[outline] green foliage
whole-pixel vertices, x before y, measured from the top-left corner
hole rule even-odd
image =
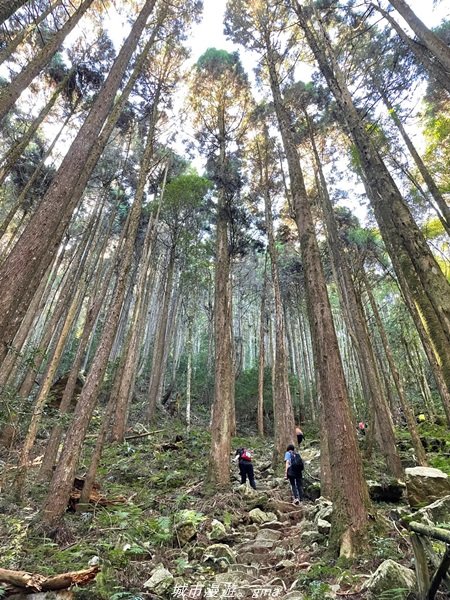
[[[404,600],[407,596],[409,592],[408,588],[393,588],[395,589],[385,590],[378,596],[379,600]]]

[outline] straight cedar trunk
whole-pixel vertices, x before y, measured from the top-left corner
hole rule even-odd
[[[437,210],[433,205],[443,226],[448,235],[450,235],[450,207],[446,202],[428,169],[420,156],[390,101],[388,95],[379,89],[378,90],[391,117],[398,129],[421,175],[427,186],[428,190],[437,206]]]
[[[353,555],[361,545],[367,532],[367,513],[369,502],[367,487],[364,480],[361,461],[351,414],[347,390],[319,251],[312,214],[288,114],[284,106],[271,49],[269,34],[266,38],[266,57],[275,109],[289,170],[293,208],[299,233],[311,333],[322,407],[321,415],[322,425],[327,431],[331,480],[331,496],[335,507],[332,526],[332,542],[340,547],[340,554],[349,556]]]
[[[59,30],[56,31],[45,45],[26,65],[23,69],[8,85],[4,87],[0,93],[0,122],[14,105],[22,93],[30,84],[33,80],[44,68],[52,58],[59,48],[67,36],[78,24],[83,16],[94,2],[94,0],[82,0],[80,5]]]
[[[269,171],[268,143],[269,143],[267,130],[265,128],[261,143],[257,143],[259,176],[259,180],[261,191],[264,197],[265,219],[268,241],[268,250],[271,264],[272,284],[274,297],[275,319],[275,346],[273,394],[274,430],[274,449],[273,462],[274,466],[280,463],[286,451],[286,446],[295,442],[295,424],[293,407],[289,384],[288,359],[286,340],[284,314],[281,295],[278,268],[278,254],[276,249],[273,224],[272,203],[269,188],[270,184]]]
[[[417,429],[415,417],[410,405],[406,397],[403,383],[401,375],[395,363],[394,358],[378,308],[370,286],[365,273],[363,273],[363,280],[364,286],[375,320],[382,342],[383,348],[394,382],[402,411],[405,417],[415,452],[417,461],[420,466],[427,466],[427,457]]]
[[[152,278],[147,276],[154,247],[155,233],[159,218],[159,214],[166,181],[167,171],[166,167],[160,202],[158,206],[157,215],[148,224],[137,278],[136,299],[133,315],[124,353],[125,355],[122,379],[117,389],[117,395],[111,427],[110,441],[124,442],[130,400],[132,396],[138,368],[139,351],[144,333],[144,324],[147,308],[145,301],[147,294],[147,286],[152,283]],[[154,132],[155,121],[151,126]]]
[[[447,44],[442,39],[429,29],[425,25],[417,16],[407,3],[403,0],[389,0],[391,4],[405,20],[409,26],[414,32],[419,40],[427,47],[430,52],[439,62],[445,71],[450,75],[450,50]]]
[[[259,334],[258,373],[258,390],[257,413],[257,423],[258,433],[262,438],[264,435],[264,385],[265,363],[265,345],[266,323],[266,306],[267,284],[267,253],[265,257],[264,273],[263,278],[263,286],[261,295]]]
[[[85,286],[80,286],[74,296],[69,308],[60,334],[51,358],[46,368],[40,387],[39,392],[34,404],[30,423],[22,447],[19,459],[17,474],[14,483],[15,496],[21,499],[26,478],[31,450],[34,444],[43,412],[57,369],[59,365],[66,342],[79,309],[85,290]]]
[[[169,253],[162,306],[157,327],[153,352],[148,393],[148,404],[146,414],[146,420],[149,422],[154,422],[157,403],[160,399],[160,391],[164,374],[164,351],[167,340],[169,309],[172,295],[175,264],[175,246],[172,244]]]
[[[29,0],[0,0],[0,24],[10,17],[20,8],[29,2]]]
[[[12,55],[17,49],[40,25],[55,9],[58,6],[62,3],[62,0],[55,0],[54,2],[50,2],[48,8],[44,11],[35,19],[31,23],[27,25],[19,32],[13,38],[0,53],[0,65],[11,57]]]
[[[38,352],[33,365],[30,368],[20,388],[19,393],[22,397],[27,398],[34,386],[36,374],[39,370],[45,358],[52,353],[52,341],[58,333],[58,328],[61,327],[60,322],[64,320],[69,309],[71,298],[75,292],[81,278],[83,267],[96,230],[96,223],[99,215],[96,212],[91,219],[90,223],[91,227],[86,228],[83,238],[80,242],[76,251],[67,270],[65,279],[57,298],[53,310],[50,306],[48,314],[51,315],[44,327],[39,344],[40,352]]]
[[[114,100],[130,60],[136,48],[149,16],[153,10],[156,0],[147,0],[139,15],[85,121],[79,131],[38,208],[15,246],[0,268],[0,285],[2,292],[0,299],[0,360],[4,355],[17,330],[26,308],[25,302],[17,303],[16,298],[21,297],[27,301],[39,284],[40,279],[52,260],[54,251],[58,247],[78,198],[73,198],[73,190],[83,176],[89,177],[90,173],[85,164],[98,141],[98,136],[113,106]],[[95,162],[89,165],[92,170],[97,162]]]
[[[82,333],[74,360],[72,364],[59,407],[59,414],[60,418],[68,413],[73,402],[75,388],[88,343],[101,309],[104,304],[113,274],[114,268],[124,236],[126,227],[123,229],[120,240],[115,251],[110,258],[110,264],[105,273],[101,261],[117,211],[113,211],[104,237],[104,241],[98,255],[96,281],[92,286],[92,290],[88,299],[86,315]],[[59,422],[54,426],[47,444],[41,466],[39,476],[41,480],[50,480],[56,460],[64,426]]]
[[[216,255],[215,278],[214,307],[214,342],[215,346],[214,359],[214,398],[212,410],[211,429],[211,454],[207,478],[209,482],[217,487],[223,487],[229,484],[230,480],[229,460],[231,449],[231,441],[234,425],[234,379],[233,356],[232,313],[231,260],[229,245],[229,220],[226,193],[224,189],[219,188],[218,193],[216,228]],[[223,110],[219,117],[219,167],[223,173],[226,167],[225,142],[225,126]],[[218,181],[225,180],[223,176]]]
[[[112,300],[107,313],[100,341],[84,386],[74,412],[73,419],[67,434],[61,456],[51,481],[48,493],[41,511],[41,522],[44,530],[51,530],[55,528],[63,515],[66,509],[83,443],[99,394],[116,334],[125,297],[129,273],[132,261],[134,247],[141,215],[145,187],[148,175],[148,169],[153,150],[153,141],[148,137],[141,162],[136,193],[129,217],[125,241],[121,253],[116,284]]]
[[[442,365],[445,381],[450,385],[450,286],[443,273],[427,245],[423,235],[413,218],[409,209],[375,146],[368,136],[366,128],[347,88],[344,76],[334,56],[332,45],[320,21],[315,30],[306,17],[303,9],[296,0],[291,0],[292,4],[308,42],[332,93],[339,107],[339,115],[345,127],[350,133],[358,153],[362,178],[384,241],[397,275],[402,285],[406,285],[425,322],[430,339]]]
[[[450,74],[445,70],[441,66],[438,62],[434,61],[427,48],[420,43],[408,36],[399,24],[393,18],[390,13],[386,11],[377,5],[373,5],[376,10],[386,19],[399,36],[400,38],[415,56],[417,61],[422,64],[432,77],[436,81],[445,89],[450,93]]]
[[[393,422],[386,397],[379,377],[373,349],[365,318],[355,285],[353,281],[342,242],[340,238],[334,213],[320,159],[317,149],[310,119],[305,112],[308,124],[309,134],[318,173],[318,188],[327,230],[327,239],[332,261],[336,272],[338,289],[342,304],[343,312],[348,330],[357,350],[357,356],[361,364],[368,387],[370,402],[372,409],[376,414],[380,432],[380,449],[386,460],[387,466],[392,475],[399,478],[405,476],[397,449]]]
[[[190,312],[187,317],[187,329],[186,348],[187,360],[186,383],[186,428],[189,433],[191,427],[191,391],[192,373],[193,351],[193,329],[194,315]]]
[[[442,367],[437,358],[422,320],[421,316],[417,307],[413,301],[406,285],[400,286],[400,291],[405,302],[411,313],[424,350],[426,355],[437,387],[440,395],[446,417],[447,424],[450,428],[450,388],[445,379]]]

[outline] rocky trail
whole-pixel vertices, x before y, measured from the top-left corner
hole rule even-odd
[[[319,484],[320,452],[317,442],[309,441],[301,452],[305,465],[304,486],[308,499],[298,505],[292,505],[289,483],[271,465],[272,448],[270,442],[260,442],[254,463],[257,489],[241,484],[237,464],[231,464],[231,489],[220,493],[205,488],[202,458],[205,440],[200,434],[172,442],[163,436],[153,442],[137,439],[106,456],[98,493],[109,502],[105,505],[78,506],[76,512],[66,514],[66,524],[59,538],[53,541],[38,539],[29,526],[34,514],[32,506],[21,508],[22,516],[4,524],[1,551],[5,553],[4,567],[51,575],[69,570],[98,567],[100,572],[94,585],[57,592],[7,596],[15,599],[40,600],[105,598],[112,600],[235,598],[281,598],[285,600],[331,600],[339,598],[412,600],[418,590],[410,535],[400,519],[413,519],[428,526],[450,528],[450,485],[448,475],[437,469],[410,466],[407,470],[405,482],[393,480],[372,468],[368,484],[373,503],[373,514],[367,516],[371,539],[368,551],[355,560],[337,559],[327,552],[333,512],[332,501],[321,497]],[[448,598],[448,590],[443,583],[436,595],[437,600]],[[17,513],[17,507],[5,504],[2,509],[5,515]],[[433,544],[439,557],[445,546]]]

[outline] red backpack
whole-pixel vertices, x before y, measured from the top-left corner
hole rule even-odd
[[[240,457],[242,460],[251,461],[252,459],[252,453],[250,450],[243,448],[241,454],[240,452]]]

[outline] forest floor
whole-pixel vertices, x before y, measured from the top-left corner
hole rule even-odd
[[[254,437],[233,439],[233,448],[244,446],[254,449],[257,493],[240,485],[237,466],[232,462],[232,485],[229,491],[219,494],[204,485],[210,442],[209,434],[201,428],[186,434],[181,425],[169,424],[150,436],[139,437],[106,449],[98,475],[99,496],[113,503],[102,506],[102,501],[67,513],[56,539],[43,538],[36,528],[36,515],[47,488],[46,484],[33,483],[36,473],[31,472],[26,501],[16,505],[8,491],[8,477],[4,478],[0,506],[0,567],[51,575],[85,568],[98,563],[101,570],[94,583],[74,591],[74,598],[89,599],[125,600],[180,596],[182,586],[188,586],[185,597],[199,597],[198,586],[226,584],[245,591],[236,597],[287,596],[295,600],[318,600],[348,596],[356,600],[367,597],[361,589],[365,580],[388,557],[413,569],[412,548],[405,530],[401,531],[394,521],[398,511],[405,510],[406,500],[399,503],[378,502],[373,504],[380,526],[371,528],[368,551],[352,561],[337,558],[329,551],[327,537],[310,531],[308,527],[318,510],[317,503],[311,500],[298,507],[292,505],[288,482],[271,468],[272,445],[269,441]],[[429,463],[450,474],[450,440],[446,429],[423,424],[421,433],[430,443]],[[306,430],[306,443],[301,451],[306,464],[305,483],[317,487],[319,471],[319,445]],[[163,565],[174,577],[166,590],[157,592],[144,586],[157,566]],[[366,465],[366,479],[387,482],[383,461],[375,456]],[[278,524],[266,526],[250,513],[256,508],[276,516]],[[410,448],[403,433],[399,432],[399,445],[405,465],[411,467]],[[209,556],[207,550],[215,541],[229,548],[234,558],[228,560],[226,550],[219,548],[219,556]],[[220,521],[226,531],[222,536],[211,533],[215,526],[214,520]],[[88,458],[88,450],[78,473],[83,474]],[[250,565],[243,572],[238,563]],[[448,597],[441,591],[437,598]],[[256,567],[250,567],[256,556]]]

